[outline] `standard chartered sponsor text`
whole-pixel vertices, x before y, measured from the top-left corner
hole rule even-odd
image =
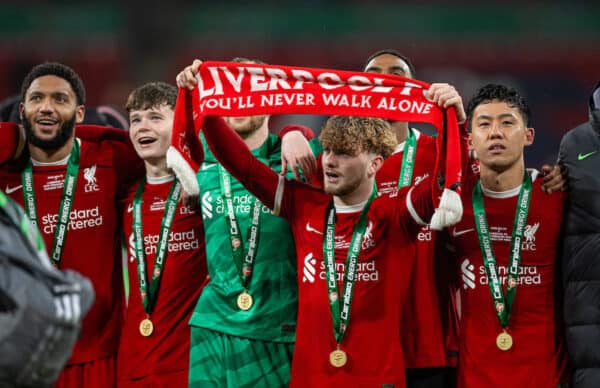
[[[238,196],[232,196],[232,207],[233,211],[237,214],[251,214],[252,206],[254,202],[254,197],[250,195],[242,195]],[[215,209],[217,214],[222,214],[226,213],[223,198],[219,197],[216,201]],[[270,209],[264,205],[262,205],[261,208],[262,213],[271,213]]]
[[[71,230],[76,230],[99,227],[103,224],[103,217],[100,213],[99,206],[93,208],[83,209],[75,209],[70,212],[69,216],[68,229]],[[42,229],[45,234],[53,234],[55,231],[59,216],[56,212],[55,214],[45,214],[41,219],[41,223]]]
[[[169,234],[168,252],[176,252],[199,249],[199,242],[194,229],[187,230],[189,231],[179,232],[171,231]],[[144,238],[145,255],[155,254],[157,250],[157,246],[159,239],[159,234],[152,234],[150,235],[145,235]]]
[[[536,266],[519,266],[518,273],[519,277],[517,283],[520,285],[537,285],[541,284],[541,273],[539,273]],[[505,284],[507,280],[508,268],[504,266],[499,266],[497,267],[499,283]],[[480,284],[485,285],[489,283],[486,275],[485,277],[485,270],[484,266],[480,266],[479,271],[480,276],[479,278]]]
[[[374,261],[369,261],[367,262],[357,262],[357,272],[356,277],[354,281],[379,281],[379,273],[377,269]],[[345,263],[337,262],[336,261],[335,266],[337,281],[341,282],[343,279],[345,268]],[[320,270],[319,277],[324,280],[326,279],[325,266],[325,262],[322,262]]]

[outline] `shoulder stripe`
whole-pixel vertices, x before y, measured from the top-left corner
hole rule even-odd
[[[278,183],[277,188],[275,194],[273,212],[274,215],[279,216],[281,208],[281,205],[283,194],[285,183],[285,178],[279,174],[278,179]]]
[[[422,226],[426,226],[427,224],[418,214],[416,210],[413,205],[411,196],[414,188],[413,186],[408,192],[408,193],[406,197],[406,206],[408,210],[414,221],[418,224]]]

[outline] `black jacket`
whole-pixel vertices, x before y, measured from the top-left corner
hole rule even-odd
[[[53,268],[47,255],[43,248],[37,249],[38,234],[33,225],[28,221],[20,208],[10,199],[0,192],[0,387],[42,387],[51,386],[70,356],[72,348],[78,336],[82,319],[91,306],[94,296],[91,282],[73,271],[59,271]]]
[[[566,337],[570,360],[574,369],[573,386],[577,388],[600,388],[600,108],[591,96],[590,101],[590,120],[565,134],[560,144],[559,162],[567,167],[570,192],[565,221],[563,248],[564,309],[564,315],[566,326]],[[594,90],[600,90],[599,82]]]

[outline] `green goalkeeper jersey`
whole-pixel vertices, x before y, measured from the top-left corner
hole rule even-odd
[[[252,274],[246,291],[254,300],[249,310],[242,310],[237,304],[238,296],[244,291],[239,267],[234,260],[228,222],[226,201],[222,189],[221,173],[222,169],[202,136],[205,158],[197,174],[201,192],[201,208],[204,224],[208,270],[210,280],[203,290],[190,320],[191,325],[245,338],[281,342],[293,342],[295,337],[297,301],[297,286],[294,243],[288,222],[272,214],[266,206],[261,205],[259,239]],[[244,248],[248,247],[248,232],[251,225],[253,204],[256,198],[230,175],[233,208],[238,222]],[[277,136],[270,134],[264,144],[251,152],[261,161],[268,165],[276,172],[280,172],[281,141]]]

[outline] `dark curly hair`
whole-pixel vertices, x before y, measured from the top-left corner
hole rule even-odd
[[[531,116],[530,109],[526,101],[514,88],[510,88],[503,85],[495,84],[487,84],[478,90],[469,102],[466,112],[470,130],[473,112],[479,105],[494,102],[504,102],[510,107],[518,109],[523,119],[525,126],[529,127]]]
[[[76,97],[77,105],[85,105],[86,94],[84,85],[78,74],[71,68],[63,64],[54,62],[47,62],[33,67],[25,77],[22,83],[20,97],[21,101],[25,101],[25,96],[32,82],[36,79],[43,76],[50,75],[56,76],[65,80],[70,84]]]

